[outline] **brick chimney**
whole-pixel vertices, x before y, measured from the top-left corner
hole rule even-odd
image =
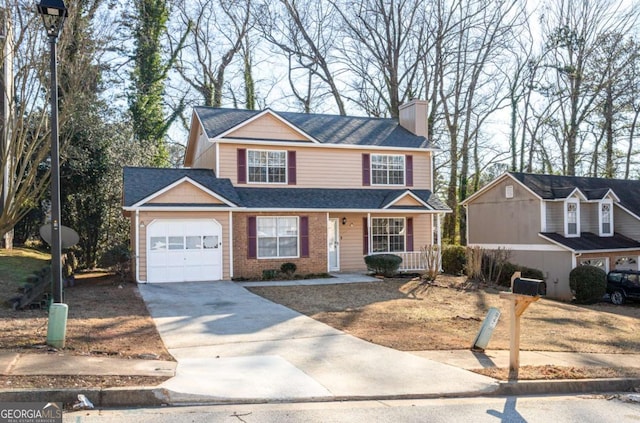
[[[427,101],[423,100],[413,99],[406,103],[399,106],[399,121],[400,125],[414,134],[420,136],[427,137],[428,122],[427,121]]]

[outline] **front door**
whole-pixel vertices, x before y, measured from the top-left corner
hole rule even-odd
[[[339,271],[339,227],[337,218],[330,218],[328,226],[328,251],[329,271]]]

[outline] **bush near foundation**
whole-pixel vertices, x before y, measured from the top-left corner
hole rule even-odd
[[[442,250],[442,267],[444,273],[454,275],[463,275],[466,265],[466,247],[458,245],[445,245]]]
[[[377,275],[382,275],[386,277],[393,277],[397,272],[399,267],[402,262],[402,258],[396,255],[390,254],[377,254],[366,256],[364,259],[367,266],[368,270],[373,272]]]
[[[606,275],[605,271],[598,267],[587,265],[583,265],[575,268],[570,272],[570,287],[574,294],[576,302],[582,304],[589,304],[594,303],[602,299],[606,292]]]

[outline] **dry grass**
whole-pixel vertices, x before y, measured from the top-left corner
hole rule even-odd
[[[121,282],[119,277],[105,272],[77,274],[75,285],[65,289],[65,302],[69,307],[66,342],[63,354],[82,355],[103,355],[130,359],[156,357],[163,360],[173,360],[162,341],[135,284]],[[52,352],[46,345],[48,316],[45,309],[12,310],[7,303],[0,302],[0,351],[14,351],[26,354],[44,354]],[[167,377],[89,376],[6,376],[0,376],[0,389],[31,388],[117,387],[124,386],[157,385]],[[14,295],[18,285],[14,279],[0,276],[0,291],[8,298]]]
[[[460,277],[439,276],[434,285],[421,285],[417,280],[395,279],[372,283],[314,286],[262,287],[250,289],[256,293],[360,338],[382,345],[405,351],[423,350],[470,349],[489,307],[496,307],[503,312],[489,344],[488,349],[509,349],[509,323],[508,301],[499,298],[499,292],[496,288],[473,285]],[[568,351],[600,353],[637,353],[640,349],[640,307],[637,303],[618,307],[608,303],[583,306],[543,299],[529,306],[521,320],[521,350]]]

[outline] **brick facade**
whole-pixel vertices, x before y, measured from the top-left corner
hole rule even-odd
[[[298,274],[324,273],[328,270],[327,253],[327,213],[234,213],[233,218],[233,278],[242,278],[261,279],[263,270],[275,269],[279,270],[282,264],[288,262],[296,264]],[[272,259],[248,259],[248,216],[307,216],[309,225],[309,257],[302,258]]]

